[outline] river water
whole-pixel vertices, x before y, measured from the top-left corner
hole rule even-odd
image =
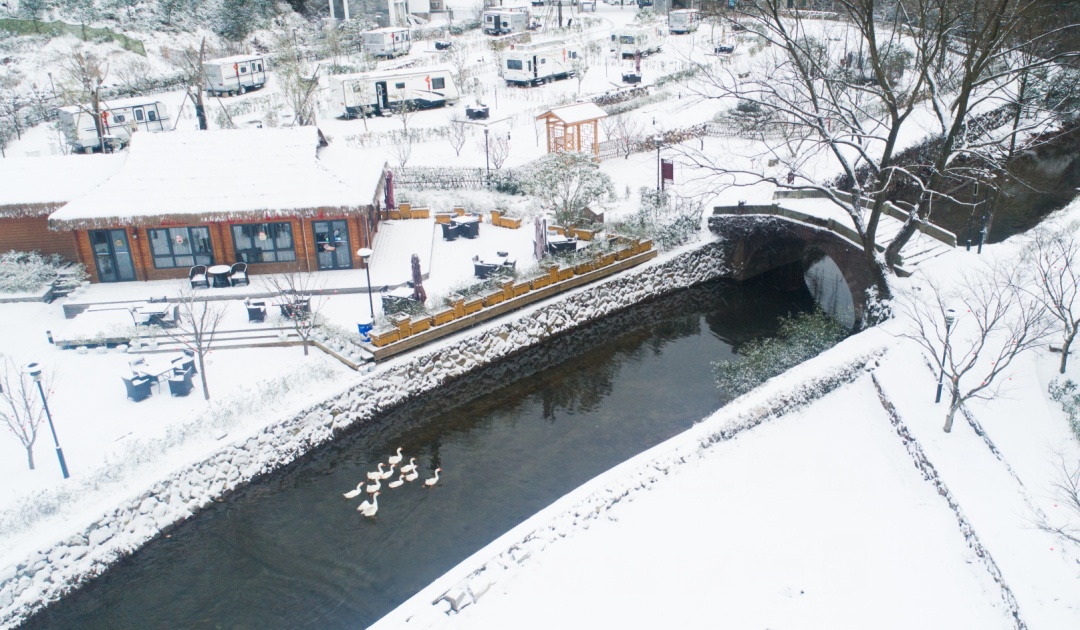
[[[27,623],[26,628],[358,628],[372,623],[480,548],[573,489],[615,465],[684,430],[725,403],[711,378],[710,362],[731,357],[733,345],[774,332],[779,315],[812,308],[807,292],[780,293],[759,282],[751,284],[711,283],[632,308],[452,382],[440,390],[387,413],[321,450],[209,507]],[[376,520],[364,518],[355,509],[360,500],[341,497],[399,447],[420,466],[421,480],[390,490],[384,481]],[[443,480],[430,490],[419,483],[440,466]]]

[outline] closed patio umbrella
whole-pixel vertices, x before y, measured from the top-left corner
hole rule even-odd
[[[426,292],[422,285],[422,275],[420,265],[420,260],[417,254],[413,254],[411,258],[413,289],[414,287],[413,299],[421,303],[426,302]]]
[[[384,193],[386,210],[389,211],[396,208],[394,196],[394,192],[393,175],[392,171],[387,171],[385,181]]]
[[[537,260],[542,260],[546,253],[547,249],[547,223],[546,218],[538,217],[535,220],[534,254]]]

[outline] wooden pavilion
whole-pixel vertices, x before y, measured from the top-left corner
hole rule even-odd
[[[599,160],[599,144],[598,121],[607,116],[606,112],[593,103],[587,102],[557,107],[537,116],[537,120],[545,119],[548,154],[563,151],[591,151]]]

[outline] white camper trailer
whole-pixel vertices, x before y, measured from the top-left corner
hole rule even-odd
[[[209,95],[216,96],[243,94],[248,90],[261,88],[266,82],[266,64],[262,55],[239,55],[206,61],[204,67],[207,80],[206,90]]]
[[[170,131],[172,127],[166,106],[153,96],[100,101],[100,110],[106,147],[112,150],[125,146],[129,141],[132,134],[142,131],[153,132]],[[75,151],[92,152],[101,148],[93,115],[89,105],[58,107],[58,115],[65,137],[69,139]]]
[[[499,75],[510,85],[532,86],[574,76],[574,61],[581,53],[577,46],[558,41],[517,46],[500,54]]]
[[[643,57],[661,51],[660,41],[653,27],[631,27],[618,30],[612,35],[612,50],[617,51],[620,58],[634,58],[639,52]]]
[[[452,77],[452,69],[448,66],[431,66],[433,67],[338,75],[331,77],[331,88],[341,110],[346,118],[391,112],[405,101],[414,107],[423,109],[438,107],[455,102],[460,95]]]
[[[673,34],[686,34],[697,30],[700,24],[701,18],[699,10],[695,9],[682,9],[671,11],[668,16],[669,32]]]
[[[363,32],[363,51],[375,57],[393,58],[409,53],[411,46],[410,29],[402,27],[387,27]]]
[[[525,6],[519,7],[498,7],[484,11],[482,27],[484,33],[491,35],[500,35],[523,32],[528,29],[530,20],[529,8]]]

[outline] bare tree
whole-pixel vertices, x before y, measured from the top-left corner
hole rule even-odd
[[[109,66],[104,59],[89,51],[73,49],[69,57],[64,60],[62,66],[68,82],[64,87],[64,99],[70,103],[77,106],[81,112],[90,116],[94,122],[100,148],[104,153],[105,147],[104,143],[105,129],[101,114],[100,93],[109,72]]]
[[[391,132],[391,144],[389,148],[389,152],[397,161],[400,167],[404,168],[411,157],[413,146],[413,137],[414,133],[407,130],[397,130]]]
[[[463,91],[469,78],[469,64],[471,60],[470,53],[467,43],[467,39],[461,38],[453,42],[449,50],[445,53],[444,57],[451,67],[451,74],[453,79],[459,90]]]
[[[213,54],[204,37],[197,50],[190,46],[178,52],[167,53],[163,49],[163,55],[181,74],[189,97],[193,101],[200,130],[208,130],[205,104],[203,99],[207,84],[207,80],[204,63],[208,54]]]
[[[451,119],[448,132],[449,141],[457,156],[460,156],[460,152],[466,142],[468,129],[468,123],[464,120],[460,118],[455,114]]]
[[[627,113],[600,119],[607,139],[614,141],[626,160],[628,159],[643,138],[644,128],[638,119]]]
[[[317,296],[322,288],[313,275],[294,272],[280,273],[264,276],[263,281],[269,290],[279,295],[284,305],[284,311],[288,313],[287,322],[301,339],[305,356],[309,355],[309,342],[312,335],[322,322],[320,312],[324,301]]]
[[[9,358],[4,358],[3,371],[0,375],[0,418],[10,433],[17,438],[26,451],[29,470],[35,470],[33,448],[41,422],[46,417],[39,393],[35,391],[34,381],[27,375]],[[49,388],[47,382],[43,386],[46,392]]]
[[[908,292],[901,302],[901,308],[910,316],[911,328],[904,336],[917,342],[945,381],[950,400],[943,431],[951,432],[955,413],[970,400],[992,400],[1001,393],[1002,385],[999,379],[1016,357],[1044,342],[1049,332],[1048,321],[1040,304],[1018,289],[1004,268],[990,266],[964,276],[955,289],[946,291],[931,282],[922,290]]]
[[[8,121],[17,138],[21,140],[22,124],[22,119],[20,112],[24,104],[18,90],[20,81],[14,72],[7,71],[0,76],[0,119]]]
[[[1080,459],[1072,464],[1064,455],[1058,454],[1058,463],[1057,467],[1058,479],[1051,484],[1054,490],[1054,497],[1065,509],[1066,515],[1050,519],[1045,514],[1039,513],[1034,522],[1042,531],[1057,535],[1080,546]]]
[[[283,96],[293,111],[295,125],[302,126],[315,124],[315,96],[318,86],[318,68],[309,75],[293,37],[280,36],[277,41],[280,54],[275,70]]]
[[[397,91],[397,102],[392,105],[392,109],[402,123],[405,136],[409,136],[410,126],[414,116],[418,109],[413,101],[409,99],[404,91]]]
[[[227,310],[228,302],[197,299],[193,290],[184,284],[179,292],[177,327],[163,329],[166,335],[172,340],[194,354],[198,363],[198,369],[203,391],[204,399],[209,400],[209,395],[205,359],[211,348],[214,338]]]
[[[509,156],[510,148],[510,138],[509,131],[504,138],[500,132],[493,135],[490,140],[490,158],[492,166],[497,170],[501,168]]]
[[[712,153],[683,148],[689,160],[718,177],[723,186],[741,186],[767,182],[781,189],[816,190],[849,216],[879,295],[888,296],[887,274],[899,261],[901,248],[928,218],[933,199],[954,199],[950,191],[966,181],[990,178],[987,169],[1000,167],[1000,148],[1010,142],[1010,131],[1002,125],[979,130],[974,113],[1000,106],[1024,62],[1011,53],[1021,36],[1017,27],[1038,8],[1028,0],[977,0],[965,3],[941,0],[881,4],[872,0],[836,0],[837,21],[811,20],[811,15],[787,11],[787,0],[761,0],[741,5],[740,23],[749,25],[766,45],[750,57],[750,69],[698,65],[700,82],[689,88],[702,98],[740,99],[738,103],[761,113],[749,130],[760,141],[720,162]],[[901,156],[901,126],[924,105],[934,114],[933,141],[917,155]],[[877,254],[879,222],[890,200],[907,212],[905,223],[882,257]],[[788,182],[786,174],[807,172],[805,166],[825,154],[840,167],[840,179],[826,182],[803,176]],[[900,201],[897,189],[913,191],[914,201]],[[1029,64],[1051,64],[1055,57],[1040,57]]]
[[[1071,346],[1080,330],[1080,266],[1080,237],[1077,232],[1080,228],[1080,222],[1073,222],[1067,225],[1041,226],[1033,231],[1024,256],[1024,272],[1019,287],[1038,301],[1050,316],[1060,322],[1063,334],[1062,353],[1059,368],[1061,374],[1066,373],[1067,361]]]

